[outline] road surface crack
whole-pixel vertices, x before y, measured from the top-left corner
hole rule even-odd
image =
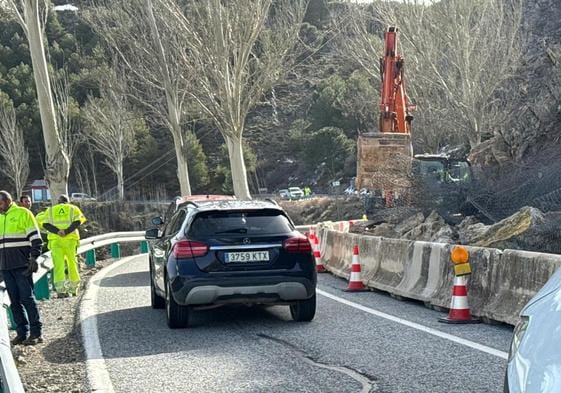
[[[361,393],[374,393],[378,391],[375,378],[365,373],[347,366],[343,366],[327,364],[319,361],[291,343],[281,339],[264,334],[257,334],[258,337],[272,341],[283,346],[287,347],[294,352],[307,363],[313,366],[342,373],[350,377],[362,385]]]

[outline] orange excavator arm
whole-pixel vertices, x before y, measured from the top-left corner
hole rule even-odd
[[[397,33],[398,29],[395,27],[389,27],[387,32],[384,33],[384,55],[380,60],[380,69],[382,82],[380,106],[379,131],[383,133],[404,133],[409,134],[411,131],[411,122],[413,118],[410,114],[407,99],[405,92],[404,77],[404,60],[402,56],[397,53]]]

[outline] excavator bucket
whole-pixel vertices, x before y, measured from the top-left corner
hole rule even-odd
[[[372,191],[382,192],[389,190],[396,192],[403,192],[411,187],[409,176],[411,172],[412,155],[413,157],[411,138],[410,134],[406,133],[387,133],[372,132],[359,134],[357,153],[357,167],[356,188],[359,189],[365,188]]]

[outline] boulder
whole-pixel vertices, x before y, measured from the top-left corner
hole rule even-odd
[[[456,231],[450,226],[448,225],[444,225],[446,226],[441,227],[431,239],[432,242],[443,243],[456,243],[458,240],[458,235]]]
[[[402,235],[410,231],[414,228],[422,224],[425,220],[423,213],[419,212],[407,218],[403,221],[397,224],[394,229],[398,234]]]
[[[399,234],[395,231],[395,226],[392,224],[386,223],[382,223],[380,224],[375,226],[367,232],[371,235],[388,238],[400,238]]]
[[[480,224],[467,225],[465,229],[459,233],[463,243],[479,246],[503,249],[520,249],[531,251],[559,253],[561,248],[559,228],[561,227],[561,212],[543,213],[538,209],[531,207],[524,207],[516,213],[493,225],[487,226]]]
[[[473,216],[469,216],[462,221],[457,227],[458,239],[459,244],[473,244],[475,239],[481,238],[485,233],[490,226],[484,224],[480,222]]]
[[[403,237],[410,240],[431,241],[435,236],[443,227],[447,226],[444,220],[436,211],[432,211],[430,215],[425,219],[423,223],[414,227],[408,232],[403,234]]]
[[[507,248],[506,245],[512,243],[514,239],[521,236],[533,226],[543,221],[543,214],[540,210],[530,207],[524,207],[519,211],[512,215],[496,223],[481,230],[480,234],[470,239],[472,245],[484,247]]]

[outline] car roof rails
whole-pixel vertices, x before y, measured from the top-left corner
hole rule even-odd
[[[197,208],[198,207],[200,206],[193,201],[186,200],[183,198],[178,196],[178,197],[175,198],[175,203],[177,207],[185,205],[192,205]]]
[[[264,200],[272,203],[276,205],[277,206],[279,206],[278,202],[275,200],[271,198],[264,198]]]

